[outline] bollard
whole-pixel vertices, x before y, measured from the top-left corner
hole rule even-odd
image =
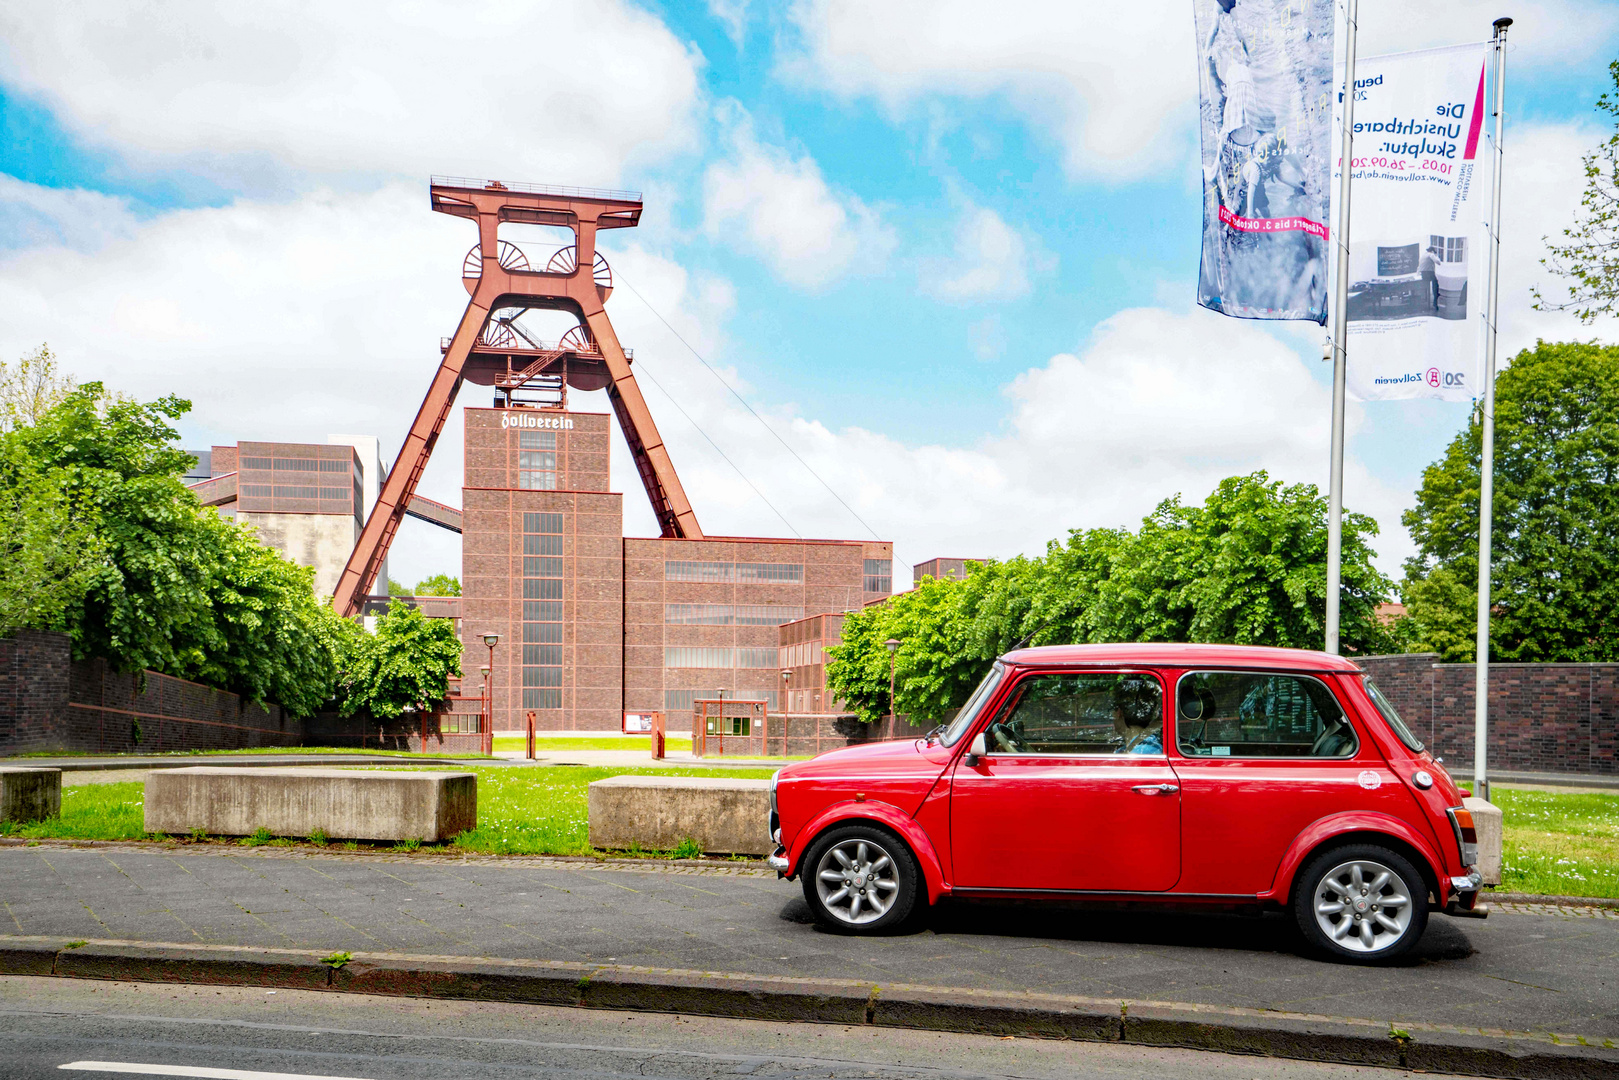
[[[654,760],[665,760],[665,717],[663,712],[653,712],[651,736],[651,755]]]
[[[526,756],[528,760],[535,760],[536,756],[535,728],[537,715],[535,711],[527,711],[526,716],[527,737],[526,742]]]

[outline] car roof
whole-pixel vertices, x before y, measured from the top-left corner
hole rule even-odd
[[[1020,667],[1045,666],[1136,665],[1186,667],[1258,667],[1300,671],[1361,673],[1361,669],[1349,659],[1321,651],[1255,646],[1175,643],[1110,643],[1097,644],[1045,646],[1015,650],[1004,655],[1001,660]]]

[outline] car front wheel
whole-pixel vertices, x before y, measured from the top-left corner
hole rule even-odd
[[[867,934],[892,929],[904,923],[915,907],[920,874],[918,864],[906,845],[894,833],[869,825],[851,825],[831,829],[813,843],[804,860],[803,887],[806,901],[818,923],[827,928],[846,933]]]
[[[1327,850],[1313,859],[1300,874],[1293,904],[1296,919],[1305,936],[1317,949],[1334,957],[1370,963],[1393,958],[1410,950],[1422,936],[1428,919],[1428,888],[1418,870],[1400,853],[1378,845],[1351,845]]]

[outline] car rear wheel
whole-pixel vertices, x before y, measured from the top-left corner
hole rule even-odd
[[[892,832],[869,825],[848,825],[829,830],[815,841],[805,857],[802,879],[806,901],[818,923],[827,928],[845,933],[868,934],[896,928],[908,919],[916,904],[921,869],[907,846]]]
[[[1300,873],[1293,902],[1295,917],[1306,939],[1319,950],[1334,957],[1370,963],[1396,957],[1412,949],[1425,931],[1428,913],[1428,885],[1410,861],[1396,851],[1377,845],[1352,845],[1330,849],[1315,857]]]

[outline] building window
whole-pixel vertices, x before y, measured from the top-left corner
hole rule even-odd
[[[533,450],[554,451],[558,449],[557,434],[551,431],[537,431],[521,430],[519,434],[519,446],[521,450]]]
[[[803,608],[781,605],[666,604],[665,623],[676,625],[722,625],[777,626],[803,618]]]
[[[709,583],[732,583],[751,584],[768,583],[803,584],[803,564],[741,563],[669,560],[665,564],[665,581]]]
[[[736,667],[733,649],[721,647],[665,647],[665,668],[678,668],[729,669]]]
[[[562,663],[563,568],[562,549],[563,515],[554,513],[524,513],[524,574],[522,700],[524,709],[559,709],[562,705],[563,668]]]
[[[870,593],[888,593],[892,591],[892,561],[888,559],[864,559],[864,591]]]
[[[740,648],[736,650],[738,668],[776,668],[778,664],[778,650],[772,646],[762,648]]]

